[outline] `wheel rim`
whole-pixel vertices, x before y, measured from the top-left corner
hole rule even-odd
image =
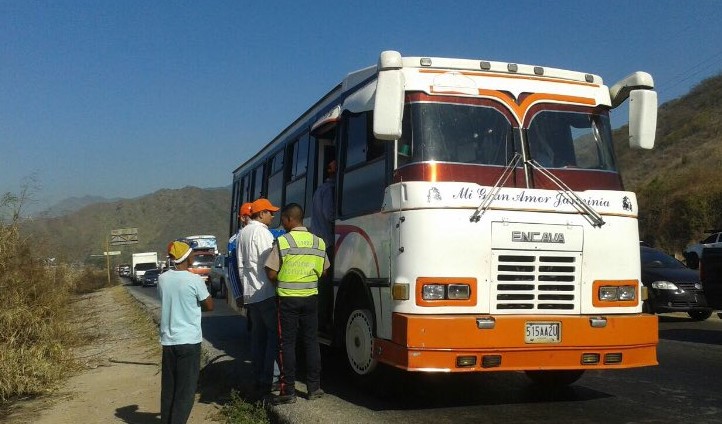
[[[375,369],[377,362],[373,357],[373,322],[369,310],[353,310],[349,317],[346,326],[345,339],[346,351],[349,364],[353,371],[360,375],[365,375],[370,373]]]

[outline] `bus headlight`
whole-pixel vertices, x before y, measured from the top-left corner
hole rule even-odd
[[[617,287],[612,286],[609,286],[605,287],[601,287],[599,290],[599,299],[603,301],[616,301],[618,297],[617,290],[618,292]]]
[[[636,296],[636,286],[602,286],[599,290],[599,299],[602,301],[631,301],[635,300]]]
[[[449,284],[447,293],[448,299],[462,300],[469,299],[470,295],[470,286],[463,284]]]
[[[477,282],[475,278],[469,277],[417,277],[415,293],[416,304],[419,306],[430,307],[457,306],[476,306],[477,302],[477,296],[476,292]]]
[[[422,297],[425,300],[441,300],[445,299],[454,300],[466,300],[470,298],[470,289],[469,285],[461,284],[427,284],[423,286]]]
[[[593,305],[596,307],[625,307],[634,306],[638,305],[637,292],[640,283],[636,280],[595,280],[593,283],[593,294],[594,292]]]
[[[423,286],[422,293],[422,298],[425,300],[441,300],[445,299],[445,285],[439,284],[427,284]]]
[[[618,289],[618,300],[623,301],[630,301],[635,300],[636,294],[636,286],[620,286]]]

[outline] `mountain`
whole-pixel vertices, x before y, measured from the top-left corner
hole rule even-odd
[[[229,187],[206,189],[187,187],[180,189],[164,189],[142,197],[91,204],[64,216],[31,219],[23,222],[23,231],[45,256],[69,262],[95,262],[104,260],[92,255],[102,255],[105,250],[120,251],[122,255],[113,257],[114,263],[129,262],[132,252],[157,251],[160,257],[165,257],[165,250],[168,242],[180,237],[201,234],[212,234],[218,238],[219,248],[223,248],[228,237],[231,191]],[[138,228],[138,244],[105,247],[113,229]]]
[[[50,218],[63,216],[79,210],[86,206],[93,204],[117,201],[122,199],[108,199],[101,196],[85,196],[83,197],[71,197],[63,200],[50,207],[46,210],[38,213],[37,216]]]
[[[626,145],[628,138],[628,128],[624,127],[615,132],[615,148],[625,187],[637,193],[640,218],[640,235],[642,239],[671,252],[681,252],[688,243],[702,239],[706,230],[722,227],[722,74],[700,82],[687,95],[661,105],[659,109],[655,148],[649,151],[630,150]]]

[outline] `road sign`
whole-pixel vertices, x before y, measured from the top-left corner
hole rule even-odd
[[[122,253],[119,251],[110,251],[108,252],[104,252],[104,256],[112,256],[119,255]]]
[[[114,246],[123,245],[134,244],[138,243],[138,228],[127,228],[125,229],[121,229],[111,230],[110,246]]]

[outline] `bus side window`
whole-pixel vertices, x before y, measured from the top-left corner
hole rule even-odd
[[[306,188],[307,170],[309,151],[309,138],[308,134],[304,134],[299,138],[289,145],[289,158],[288,181],[286,185],[286,200],[284,204],[296,203],[306,210],[305,200],[306,198]]]
[[[402,135],[397,143],[397,167],[400,167],[410,162],[412,157],[412,134],[410,122],[409,108],[405,108],[402,124]]]
[[[269,170],[269,174],[267,184],[267,198],[272,204],[277,205],[283,204],[284,172],[285,149],[280,149],[269,159],[267,169]],[[276,214],[273,219],[269,227],[274,228],[280,226],[280,214]]]
[[[381,210],[386,182],[386,163],[385,159],[386,146],[391,143],[378,140],[373,136],[371,112],[346,115],[345,120],[343,139],[343,148],[341,155],[343,162],[340,181],[341,186],[340,195],[340,214],[345,217]]]

